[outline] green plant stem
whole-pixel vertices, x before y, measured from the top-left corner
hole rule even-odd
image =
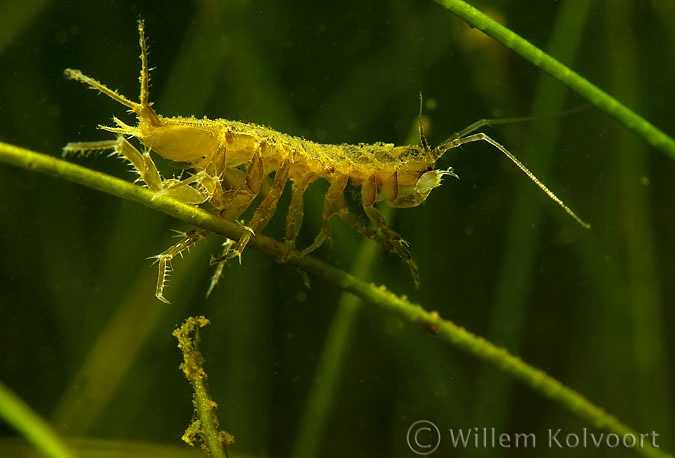
[[[515,52],[536,66],[573,90],[654,146],[675,160],[675,140],[608,94],[555,59],[507,28],[503,26],[472,6],[461,0],[435,0],[460,18]]]
[[[0,418],[4,418],[8,423],[21,433],[41,451],[47,456],[53,458],[74,458],[74,456],[67,448],[62,440],[49,424],[20,399],[8,388],[0,381]]]
[[[654,220],[650,212],[650,189],[636,180],[635,176],[649,176],[648,156],[644,152],[644,145],[635,145],[624,131],[616,130],[616,163],[619,185],[617,192],[621,194],[622,211],[631,216],[630,221],[623,221],[622,238],[622,247],[625,252],[625,285],[621,288],[627,294],[626,310],[617,309],[616,313],[630,315],[630,326],[626,331],[633,339],[636,390],[635,397],[640,412],[637,417],[641,424],[658,424],[673,432],[673,422],[669,413],[672,397],[672,390],[667,384],[668,353],[665,344],[667,326],[664,322],[664,302],[659,293],[661,289],[658,273],[658,245],[656,231],[651,225]],[[620,94],[634,105],[639,105],[641,96],[639,88],[637,35],[629,26],[635,6],[630,0],[605,2],[608,6],[606,16],[608,41],[614,44],[614,50],[608,58],[611,68],[625,69],[620,75],[612,74],[609,83],[615,93]]]
[[[309,256],[302,256],[296,251],[287,257],[287,263],[356,295],[365,301],[388,310],[407,321],[418,325],[458,348],[504,371],[550,399],[558,403],[585,421],[619,435],[635,433],[615,418],[594,405],[577,392],[564,386],[560,382],[482,338],[449,321],[441,319],[436,312],[430,312],[420,306],[390,292],[383,286],[378,287],[360,280],[352,275]],[[157,197],[149,190],[117,178],[26,149],[0,142],[0,161],[24,168],[69,180],[138,203],[186,222],[232,239],[237,239],[243,232],[242,227],[199,208],[165,197]],[[284,243],[259,235],[251,238],[248,246],[278,260],[284,259],[286,252]],[[646,456],[664,457],[669,455],[652,448],[640,448],[639,452]]]
[[[294,446],[290,456],[294,458],[306,458],[319,456],[318,450],[325,433],[325,428],[331,412],[336,390],[344,365],[345,358],[348,353],[349,344],[359,311],[362,306],[362,300],[357,296],[344,292],[340,298],[335,315],[332,321],[307,400]],[[357,251],[357,255],[353,263],[352,272],[355,278],[367,279],[377,255],[382,251],[380,246],[364,238]],[[389,206],[381,213],[391,223],[391,210]]]
[[[193,403],[198,420],[193,421],[183,436],[183,440],[193,446],[196,439],[201,440],[207,456],[212,456],[216,458],[227,458],[227,446],[234,444],[234,437],[228,433],[220,430],[215,410],[217,406],[210,398],[206,384],[207,375],[203,367],[204,359],[198,347],[199,339],[199,329],[209,324],[208,320],[202,316],[188,318],[180,327],[174,330],[173,335],[178,341],[178,347],[183,352],[184,362],[179,366],[194,389]]]
[[[514,204],[505,240],[505,246],[493,297],[493,306],[490,312],[490,330],[487,337],[500,342],[513,352],[520,352],[522,328],[528,312],[525,308],[534,280],[536,254],[539,243],[541,226],[530,223],[539,220],[543,205],[543,201],[528,199],[531,192],[530,183],[518,183],[515,196],[511,199]],[[524,155],[528,160],[528,165],[542,176],[549,176],[552,166],[560,129],[560,117],[546,117],[546,113],[564,112],[565,88],[549,77],[541,73],[536,89],[531,112],[537,121],[532,127],[528,149]],[[594,0],[564,0],[560,5],[555,23],[552,28],[547,49],[567,62],[574,62]],[[477,383],[481,387],[474,418],[490,418],[492,427],[503,429],[511,403],[503,400],[512,400],[513,384],[486,368]]]

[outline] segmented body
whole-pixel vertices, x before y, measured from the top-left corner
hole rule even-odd
[[[416,184],[422,173],[432,170],[437,159],[431,152],[417,146],[397,146],[385,143],[351,145],[347,144],[335,145],[321,144],[279,132],[264,126],[222,119],[214,120],[176,117],[166,118],[159,116],[161,130],[174,127],[190,127],[191,135],[190,145],[199,144],[199,154],[189,166],[194,170],[211,170],[218,173],[225,169],[249,165],[258,153],[264,158],[266,174],[277,170],[282,162],[290,162],[289,175],[293,180],[308,174],[316,178],[323,177],[330,181],[335,177],[349,176],[353,184],[360,186],[374,177],[378,188],[388,184],[410,187]],[[163,151],[164,138],[154,143],[151,133],[138,133],[145,145],[167,158],[182,162],[191,154],[185,151],[175,154],[175,143],[169,151]],[[398,186],[393,191],[379,199],[392,203],[398,198]]]
[[[303,219],[303,196],[309,184],[322,178],[331,184],[324,198],[321,230],[311,245],[301,253],[308,254],[323,244],[330,234],[330,220],[336,215],[358,232],[380,243],[406,261],[416,284],[420,282],[416,266],[403,239],[385,224],[385,220],[375,206],[378,201],[394,207],[412,207],[421,204],[435,187],[439,186],[444,175],[456,176],[451,168],[444,170],[434,170],[435,162],[448,150],[469,142],[486,141],[504,153],[543,190],[581,224],[585,224],[512,155],[502,146],[483,133],[472,133],[489,121],[479,121],[451,137],[436,148],[429,148],[420,127],[421,146],[396,146],[386,143],[347,145],[325,145],[281,133],[263,126],[222,119],[211,120],[188,117],[163,117],[154,111],[148,97],[149,75],[143,21],[138,22],[141,49],[140,102],[134,102],[76,70],[66,69],[66,76],[88,85],[131,109],[137,115],[138,125],[130,126],[115,117],[116,126],[101,128],[118,134],[116,141],[69,143],[64,149],[64,154],[110,149],[130,162],[139,174],[139,178],[153,191],[196,205],[209,201],[225,219],[237,220],[258,196],[260,201],[240,240],[226,244],[222,255],[213,261],[218,264],[209,292],[219,280],[224,261],[240,256],[251,237],[265,227],[275,211],[282,193],[288,182],[292,182],[291,201],[286,218],[286,244],[289,253],[294,247]],[[164,293],[171,260],[179,253],[210,234],[207,230],[197,229],[186,234],[182,240],[156,257],[160,268],[156,291],[157,298],[167,303]],[[151,150],[169,160],[185,164],[193,173],[186,179],[162,178],[150,155]],[[348,182],[361,189],[361,206],[371,225],[349,211],[343,194]],[[127,137],[135,137],[144,147],[143,154],[128,141]]]

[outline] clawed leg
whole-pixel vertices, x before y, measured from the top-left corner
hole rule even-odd
[[[262,163],[259,155],[246,172],[236,169],[227,170],[223,175],[223,185],[228,190],[220,193],[213,202],[217,208],[222,208],[219,216],[231,221],[237,221],[240,216],[250,205],[258,194],[265,200],[272,187],[270,177],[259,175],[263,173]],[[217,285],[222,275],[227,260],[235,256],[230,256],[236,241],[226,238],[220,256],[211,258],[211,264],[216,264],[216,268],[212,277],[207,293],[207,298]],[[227,207],[228,202],[231,205],[236,202],[238,206]],[[248,226],[244,226],[245,230],[252,231]]]
[[[219,169],[212,163],[185,179],[167,179],[162,182],[162,189],[154,195],[155,197],[162,196],[168,196],[188,204],[199,205],[207,201],[215,201],[221,197],[223,191],[222,182],[222,176],[218,171]],[[212,156],[212,160],[225,161],[225,147],[220,144]]]
[[[419,275],[416,264],[413,259],[407,247],[407,244],[398,233],[387,226],[384,218],[380,212],[374,207],[377,195],[377,189],[375,177],[371,177],[367,182],[363,184],[361,191],[363,208],[365,213],[368,218],[377,229],[377,237],[368,236],[384,245],[389,251],[398,255],[407,263],[416,287],[419,287],[420,281]]]
[[[262,201],[251,219],[247,224],[246,229],[234,247],[222,256],[212,261],[212,263],[220,262],[237,257],[241,261],[241,254],[252,236],[258,231],[262,231],[273,215],[287,182],[290,165],[290,161],[285,161],[278,167],[269,191]]]
[[[419,284],[419,277],[416,265],[407,248],[407,244],[400,236],[400,235],[386,226],[383,216],[373,207],[364,207],[364,211],[372,223],[376,226],[377,230],[370,229],[361,218],[349,211],[343,198],[336,200],[336,206],[337,212],[344,222],[357,232],[377,242],[390,252],[397,254],[406,261],[409,267],[416,286]]]
[[[377,228],[384,237],[385,243],[380,242],[392,252],[398,255],[407,263],[416,288],[418,288],[420,283],[420,279],[417,266],[410,253],[407,242],[396,232],[387,226],[382,215],[373,205],[369,207],[364,207],[364,210],[369,219]],[[374,240],[380,241],[380,236]]]
[[[150,156],[149,151],[144,154],[141,153],[120,134],[115,140],[92,142],[82,142],[68,143],[63,149],[63,156],[82,154],[87,154],[91,152],[98,151],[113,150],[112,155],[117,155],[125,159],[131,163],[134,169],[139,175],[139,179],[145,183],[149,189],[157,192],[162,190],[163,181],[155,164]]]
[[[84,142],[68,143],[63,149],[63,156],[82,154],[86,154],[97,151],[112,150],[112,154],[119,156],[131,163],[133,169],[139,176],[137,180],[145,183],[150,190],[154,191],[156,196],[165,195],[189,204],[200,204],[209,199],[213,192],[220,184],[217,177],[213,177],[202,171],[184,180],[172,179],[163,180],[149,152],[141,153],[122,135],[118,135],[116,140],[92,142]]]
[[[389,251],[398,255],[408,264],[414,282],[417,287],[420,281],[417,267],[408,249],[407,244],[398,233],[386,226],[384,218],[374,206],[377,195],[377,189],[374,177],[362,186],[362,204],[365,214],[375,227],[375,231],[365,225],[362,219],[350,212],[344,197],[344,191],[347,184],[347,176],[330,181],[332,182],[324,198],[324,202],[322,222],[322,228],[312,244],[301,252],[303,256],[308,254],[321,246],[330,235],[330,222],[333,216],[339,215],[342,220],[355,231],[379,243]]]
[[[207,201],[213,196],[215,192],[219,192],[220,181],[218,177],[214,177],[203,171],[200,171],[185,179],[167,179],[163,181],[161,190],[155,193],[154,198],[162,196],[170,197],[185,203],[195,205],[199,205]]]
[[[284,262],[290,254],[295,248],[295,244],[301,228],[304,216],[304,194],[312,178],[309,173],[303,177],[292,182],[292,192],[291,199],[286,218],[286,223],[285,244],[286,250],[283,260]]]
[[[203,229],[195,229],[185,234],[181,240],[170,247],[160,254],[153,257],[159,265],[159,271],[155,294],[158,299],[166,303],[171,303],[164,297],[164,293],[167,284],[169,275],[172,269],[171,262],[175,256],[182,254],[183,251],[190,248],[194,244],[210,235],[210,231]]]
[[[222,262],[218,262],[210,283],[209,287],[206,294],[208,298],[217,285],[222,275],[223,270],[225,265],[225,261],[220,261]],[[223,244],[223,250],[220,258],[226,257],[227,254],[232,248],[235,243],[234,241],[228,238]]]
[[[348,181],[348,175],[334,176],[330,178],[330,186],[324,197],[322,217],[322,226],[313,243],[302,251],[303,256],[311,253],[323,245],[326,239],[330,238],[330,225],[332,217],[335,215],[335,204],[339,199],[343,198],[343,193]]]
[[[336,211],[342,220],[344,222],[355,231],[362,235],[375,241],[380,244],[389,251],[394,251],[393,246],[389,240],[382,235],[377,230],[373,230],[368,227],[360,217],[350,212],[343,195],[335,203]]]

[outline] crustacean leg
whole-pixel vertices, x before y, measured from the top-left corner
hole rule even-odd
[[[285,241],[286,251],[284,261],[295,248],[295,244],[303,222],[304,214],[304,194],[307,188],[315,177],[309,173],[297,179],[292,179],[292,188],[291,199],[286,218],[286,226]]]
[[[262,200],[250,221],[247,223],[246,230],[231,250],[219,258],[212,260],[213,264],[237,257],[241,261],[241,254],[252,236],[258,231],[262,231],[273,215],[288,180],[288,174],[290,166],[290,161],[283,161],[279,166],[275,174],[272,184],[268,193]]]
[[[326,239],[330,237],[330,225],[332,217],[335,215],[335,202],[343,196],[343,192],[347,185],[349,176],[345,175],[340,175],[334,174],[329,179],[330,185],[324,197],[322,217],[322,226],[313,243],[302,251],[302,256],[309,254],[322,246]]]
[[[169,275],[172,270],[171,263],[174,257],[180,254],[185,250],[189,248],[199,241],[207,237],[211,232],[204,229],[195,229],[184,234],[182,239],[158,255],[152,257],[159,264],[159,271],[155,294],[158,299],[167,304],[171,302],[165,298],[164,293],[168,280]]]
[[[375,177],[371,176],[362,186],[361,190],[362,198],[362,203],[365,214],[375,227],[385,241],[385,243],[378,237],[373,237],[367,234],[364,234],[383,244],[388,249],[402,258],[408,265],[416,287],[419,287],[420,279],[417,267],[407,247],[407,244],[398,233],[387,226],[384,217],[374,206],[377,195],[377,187]]]

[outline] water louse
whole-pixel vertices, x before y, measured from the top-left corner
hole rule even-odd
[[[418,270],[406,243],[399,234],[387,226],[375,203],[385,203],[392,207],[414,207],[420,205],[447,175],[457,177],[452,168],[435,170],[435,164],[447,151],[471,142],[484,141],[501,151],[540,188],[582,226],[589,227],[502,145],[478,130],[490,122],[485,120],[474,123],[433,148],[429,147],[420,125],[420,146],[397,146],[387,143],[340,145],[321,144],[279,132],[260,125],[227,120],[187,117],[165,117],[156,113],[149,101],[149,70],[143,20],[138,20],[141,65],[139,102],[134,102],[78,70],[65,69],[66,77],[83,83],[127,107],[137,116],[137,126],[129,125],[114,117],[115,126],[98,126],[104,130],[118,134],[115,140],[68,143],[64,148],[64,155],[109,150],[129,161],[145,185],[158,194],[167,195],[186,203],[198,205],[208,202],[225,218],[235,221],[260,197],[260,203],[245,226],[246,230],[238,241],[226,243],[223,253],[211,261],[218,265],[210,286],[209,293],[220,278],[224,262],[235,257],[239,259],[250,238],[264,229],[274,213],[286,185],[291,182],[291,199],[286,218],[285,242],[289,253],[294,249],[303,219],[303,196],[309,185],[320,178],[327,180],[329,185],[324,197],[321,229],[311,245],[301,251],[305,256],[321,246],[330,235],[330,221],[336,215],[357,232],[376,241],[403,259],[408,265],[415,284],[419,284]],[[210,234],[206,229],[195,229],[183,235],[180,241],[155,257],[160,265],[155,297],[168,303],[164,295],[172,258]],[[152,151],[167,159],[184,165],[192,174],[186,178],[163,178],[151,157]],[[347,184],[360,188],[362,209],[373,228],[348,209],[344,194]],[[143,147],[142,153],[127,138],[135,138]]]

